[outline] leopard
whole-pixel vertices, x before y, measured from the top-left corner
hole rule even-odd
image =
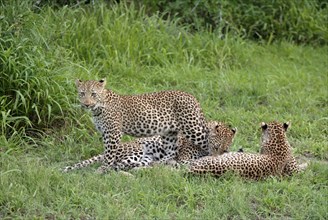
[[[162,91],[149,93],[130,95],[122,95],[105,88],[106,84],[106,79],[96,80],[89,80],[83,81],[77,78],[76,85],[81,106],[91,111],[93,120],[96,127],[101,133],[104,146],[103,164],[98,170],[99,173],[105,173],[119,158],[119,146],[123,135],[128,135],[136,137],[149,137],[157,135],[161,137],[164,149],[166,154],[162,160],[168,160],[175,157],[177,153],[177,147],[178,133],[180,132],[191,142],[205,151],[209,151],[208,142],[208,131],[205,118],[200,104],[194,96],[188,93],[180,91]]]
[[[193,161],[188,168],[188,173],[191,174],[201,175],[208,174],[219,177],[228,172],[235,173],[243,178],[257,180],[268,178],[270,176],[283,176],[283,174],[289,165],[285,164],[290,163],[292,156],[291,147],[287,139],[286,134],[288,128],[291,122],[281,123],[275,121],[267,123],[263,122],[261,123],[262,135],[261,145],[262,153],[254,154],[250,153],[236,152],[227,153],[220,156],[207,156]]]
[[[110,168],[117,171],[121,170],[126,171],[137,168],[143,168],[152,166],[154,162],[159,162],[165,157],[166,153],[160,136],[152,136],[154,137],[138,138],[132,141],[121,143],[119,147],[119,159]],[[209,129],[209,146],[213,155],[220,155],[226,152],[228,152],[236,132],[238,128],[232,128],[224,123],[216,121],[209,121],[207,125]],[[187,164],[192,160],[208,155],[208,153],[197,146],[195,146],[183,136],[180,131],[178,138],[178,154],[175,159],[180,164]],[[95,163],[104,161],[104,154],[99,154],[89,159],[82,161],[71,166],[68,166],[62,169],[63,172],[68,172],[74,170],[83,168]]]

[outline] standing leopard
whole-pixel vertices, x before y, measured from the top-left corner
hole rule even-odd
[[[137,167],[145,167],[150,166],[153,162],[160,161],[166,155],[161,138],[160,136],[152,136],[154,137],[141,138],[125,143],[120,144],[118,152],[118,158],[115,163],[111,165],[111,169],[116,170],[128,170]],[[209,145],[210,151],[214,153],[215,155],[224,153],[228,151],[236,132],[236,128],[230,128],[222,122],[211,121],[207,123],[209,130]],[[178,134],[178,154],[175,159],[178,163],[182,163],[186,164],[190,161],[208,155],[208,153],[197,146],[195,146],[180,133]],[[86,167],[97,162],[103,162],[104,158],[102,153],[87,160],[82,161],[74,165],[65,167],[63,170],[65,172]]]
[[[118,158],[119,154],[119,145],[123,134],[139,137],[148,137],[156,135],[160,136],[163,143],[163,147],[166,153],[164,161],[175,157],[177,152],[177,137],[179,130],[189,140],[195,145],[200,147],[203,151],[208,151],[208,131],[205,119],[199,103],[192,95],[179,91],[165,91],[154,93],[135,95],[120,95],[110,90],[105,88],[106,82],[103,78],[102,80],[98,81],[91,80],[87,81],[76,80],[76,84],[78,91],[80,102],[83,107],[91,110],[94,121],[97,128],[101,133],[105,148],[103,165],[99,168],[98,172],[104,172],[113,165]]]
[[[189,167],[189,172],[193,174],[202,174],[209,173],[215,176],[220,176],[228,171],[231,171],[243,177],[256,180],[265,178],[269,176],[282,176],[286,165],[292,156],[291,149],[286,137],[286,133],[289,123],[285,123],[281,124],[276,122],[267,123],[261,122],[262,134],[262,154],[238,153],[228,153],[221,156],[215,157],[210,156],[201,158],[192,162]]]

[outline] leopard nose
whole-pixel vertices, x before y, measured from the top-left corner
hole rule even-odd
[[[83,105],[86,109],[87,108],[91,107],[91,103],[83,103]]]

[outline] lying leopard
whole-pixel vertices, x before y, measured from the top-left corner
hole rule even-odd
[[[203,174],[207,173],[212,174],[215,176],[220,176],[228,171],[231,171],[243,177],[256,180],[265,178],[269,176],[278,176],[283,175],[283,172],[293,172],[291,168],[293,167],[291,160],[292,157],[291,148],[288,142],[285,134],[290,123],[285,123],[281,124],[276,122],[272,122],[267,124],[263,122],[261,125],[262,131],[262,154],[253,154],[240,152],[223,154],[222,156],[216,157],[209,156],[201,158],[192,162],[189,167],[189,172],[193,174]]]
[[[154,137],[141,138],[125,143],[121,143],[119,147],[117,161],[109,167],[114,170],[127,170],[138,167],[145,167],[150,166],[153,162],[158,161],[165,157],[166,153],[160,136],[152,136]],[[236,128],[230,128],[222,122],[211,121],[207,123],[209,130],[209,146],[212,152],[216,155],[222,154],[228,151],[236,132]],[[180,133],[178,136],[178,154],[175,160],[179,163],[187,164],[190,160],[197,159],[203,156],[207,156],[208,153],[197,146],[195,146]],[[97,162],[103,162],[104,158],[103,154],[100,154],[71,166],[64,167],[63,171],[65,172],[86,167]]]
[[[168,160],[174,158],[177,154],[177,141],[178,132],[181,131],[184,136],[195,145],[200,147],[203,151],[209,151],[208,144],[208,131],[205,119],[199,103],[192,95],[179,91],[165,91],[154,93],[135,95],[119,95],[110,90],[105,89],[106,80],[94,81],[95,80],[86,81],[76,80],[76,85],[78,90],[80,102],[83,107],[91,110],[96,127],[101,132],[105,148],[103,156],[103,164],[98,171],[102,173],[116,163],[119,157],[120,141],[123,134],[139,137],[150,137],[156,135],[161,137],[163,148],[166,154],[162,160]]]

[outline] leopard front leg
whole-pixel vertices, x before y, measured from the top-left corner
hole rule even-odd
[[[184,136],[196,146],[199,146],[201,150],[205,151],[205,153],[211,154],[209,146],[209,139],[208,141],[209,133],[209,129],[206,127],[208,126],[196,126],[192,128],[190,128],[184,127],[182,130]]]
[[[112,118],[112,120],[108,119],[106,121],[102,127],[102,136],[105,149],[104,154],[103,162],[102,166],[99,167],[96,172],[99,173],[105,173],[112,167],[113,167],[117,159],[117,150],[119,146],[122,135],[121,129],[121,125],[120,120],[119,120]]]
[[[113,151],[105,151],[103,158],[102,164],[96,171],[96,173],[103,174],[107,173],[108,170],[112,169],[116,170],[115,167],[116,167],[115,162],[116,158],[115,153],[116,155],[116,151],[115,150],[113,154]]]
[[[302,172],[303,171],[307,168],[308,164],[309,163],[305,163],[298,165],[296,160],[295,157],[291,156],[289,160],[288,159],[282,171],[283,175],[290,176],[296,173]]]

